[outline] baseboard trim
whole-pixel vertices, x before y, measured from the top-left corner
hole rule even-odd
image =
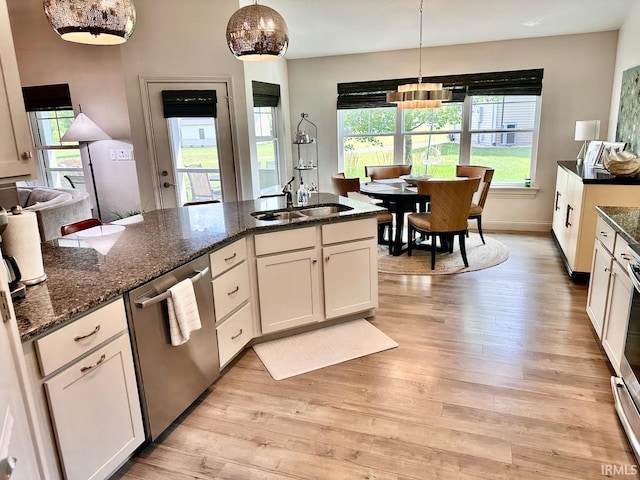
[[[483,219],[482,223],[483,231],[511,231],[534,232],[549,232],[553,223],[549,222],[516,221],[511,220],[507,221],[488,221]],[[477,228],[474,221],[470,221],[469,226],[470,230],[477,231]]]

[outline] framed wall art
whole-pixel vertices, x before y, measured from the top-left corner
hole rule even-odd
[[[638,92],[638,86],[640,83],[640,66],[623,71],[616,135],[616,142],[626,142],[628,150],[635,153],[640,152],[640,96]]]

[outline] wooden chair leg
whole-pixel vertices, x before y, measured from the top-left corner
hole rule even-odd
[[[434,270],[435,268],[436,257],[437,245],[437,237],[434,233],[430,236],[431,242],[431,269]]]
[[[412,251],[413,239],[415,234],[413,226],[409,223],[408,226],[408,234],[407,232],[408,238],[408,245],[407,252],[408,256],[412,256]]]
[[[483,236],[481,221],[481,216],[478,216],[477,219],[477,225],[480,236],[483,244],[487,244],[486,243]]]
[[[459,235],[459,243],[462,257],[465,267],[469,267],[468,261],[466,253],[465,238],[465,234],[466,233],[462,232]]]

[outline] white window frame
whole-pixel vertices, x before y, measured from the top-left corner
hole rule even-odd
[[[272,118],[272,136],[255,136],[256,159],[258,171],[258,183],[260,195],[261,194],[279,193],[282,180],[282,162],[279,135],[279,117],[278,113],[279,107],[255,107],[254,105],[253,112],[255,117],[257,108],[268,108],[271,110]],[[272,186],[265,188],[260,188],[259,181],[258,142],[274,142],[274,153],[276,169],[276,178],[278,183]]]
[[[471,145],[472,134],[483,133],[516,133],[521,132],[532,133],[531,157],[529,178],[535,185],[535,179],[538,160],[538,147],[542,101],[542,96],[534,96],[536,100],[533,129],[513,129],[471,130],[471,119],[472,97],[467,95],[462,105],[461,131],[437,131],[438,134],[454,133],[460,135],[460,148],[459,165],[470,165]],[[375,134],[375,136],[394,136],[394,157],[395,163],[404,163],[404,135],[424,135],[429,133],[424,132],[414,133],[403,133],[403,115],[396,114],[396,129],[394,133],[384,134]],[[371,136],[374,134],[364,134],[344,135],[343,113],[348,110],[338,110],[338,161],[339,171],[345,171],[344,154],[344,142],[346,138]],[[507,188],[522,187],[524,182],[507,182],[499,183],[493,182],[492,186]]]
[[[37,171],[38,180],[44,185],[50,187],[55,187],[51,174],[53,172],[68,172],[80,175],[84,175],[84,171],[82,167],[50,167],[48,164],[48,151],[73,150],[77,150],[80,157],[80,147],[77,141],[70,145],[44,145],[42,142],[42,137],[40,133],[40,126],[39,121],[44,120],[38,117],[38,113],[56,113],[60,111],[67,111],[72,112],[68,118],[76,119],[73,110],[40,110],[27,112],[34,144],[38,159],[38,173]],[[67,187],[71,188],[71,185]]]

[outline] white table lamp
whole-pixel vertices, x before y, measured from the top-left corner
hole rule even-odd
[[[600,120],[589,120],[585,121],[576,121],[574,141],[584,141],[577,157],[578,164],[581,164],[586,153],[589,141],[598,139],[600,127]]]

